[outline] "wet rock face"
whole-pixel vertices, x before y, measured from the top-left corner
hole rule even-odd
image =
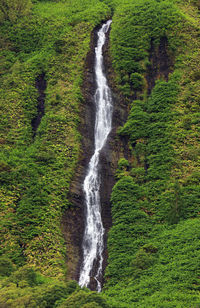
[[[168,49],[168,41],[166,37],[162,37],[160,40],[160,45],[156,48],[152,39],[151,42],[151,46],[149,52],[149,58],[150,64],[147,70],[146,78],[148,86],[148,94],[150,94],[152,90],[155,85],[155,81],[160,78],[162,77],[164,80],[168,81],[168,77],[169,73],[173,71],[173,62],[172,57],[170,57]]]
[[[66,262],[68,271],[67,274],[67,279],[79,280],[79,275],[82,257],[82,243],[85,223],[84,208],[84,199],[82,187],[88,163],[92,154],[93,147],[94,133],[95,110],[93,101],[93,97],[95,92],[94,60],[95,42],[96,42],[95,31],[93,31],[91,35],[90,51],[88,53],[85,63],[84,80],[82,90],[84,101],[80,106],[80,127],[79,129],[82,136],[82,146],[78,164],[75,175],[71,183],[70,191],[68,197],[72,206],[71,208],[67,209],[62,218],[62,228],[66,244],[67,251]]]
[[[99,26],[91,33],[91,40],[90,49],[85,62],[85,66],[84,81],[82,91],[84,98],[84,102],[81,106],[80,115],[81,121],[80,132],[83,137],[81,154],[74,178],[71,185],[69,198],[72,204],[71,209],[68,209],[63,216],[62,225],[63,233],[66,241],[67,251],[67,263],[68,273],[67,278],[78,280],[82,257],[82,242],[84,230],[85,215],[84,214],[84,199],[82,187],[85,175],[89,161],[93,153],[94,143],[95,108],[93,98],[95,93],[96,87],[94,70],[95,48],[97,41],[97,33]],[[110,228],[112,223],[110,197],[113,186],[115,182],[114,174],[116,169],[119,158],[123,155],[127,158],[128,150],[123,146],[127,143],[119,139],[116,135],[117,126],[123,125],[127,117],[127,108],[122,99],[117,92],[114,85],[114,80],[109,53],[109,32],[104,47],[105,73],[107,77],[109,85],[112,91],[114,109],[113,112],[113,128],[108,138],[108,142],[102,151],[100,156],[101,190],[102,219],[105,230],[105,244],[103,270],[104,271],[107,264],[107,233]],[[91,276],[91,281],[90,286],[91,290],[96,290],[96,282]]]
[[[62,229],[65,240],[65,242],[67,249],[66,261],[67,267],[67,279],[71,280],[78,280],[79,276],[80,259],[82,251],[81,252],[82,239],[82,235],[84,231],[84,222],[83,209],[75,206],[75,207],[68,209],[64,214],[62,218]]]

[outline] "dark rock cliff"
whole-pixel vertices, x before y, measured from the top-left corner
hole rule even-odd
[[[155,47],[154,41],[152,38],[149,53],[149,60],[150,64],[147,70],[146,77],[147,82],[148,86],[147,94],[149,95],[154,87],[155,85],[155,81],[160,78],[162,78],[167,81],[168,81],[168,76],[173,70],[173,59],[172,55],[170,55],[168,48],[168,42],[167,37],[161,37],[158,47]]]
[[[95,115],[95,108],[93,99],[96,85],[94,71],[95,48],[97,41],[97,32],[99,28],[98,26],[91,34],[90,50],[85,61],[85,70],[82,91],[84,98],[84,102],[81,106],[80,115],[81,119],[80,132],[83,137],[82,142],[82,149],[75,175],[71,184],[69,199],[72,205],[63,215],[62,223],[62,227],[67,249],[67,255],[66,259],[68,271],[67,278],[78,280],[82,256],[82,241],[84,230],[84,198],[82,188],[83,181],[85,176],[87,166],[93,152]],[[127,115],[127,108],[119,94],[115,88],[114,83],[114,79],[109,52],[109,33],[108,33],[104,49],[105,67],[104,67],[106,76],[107,76],[109,85],[112,90],[113,102],[114,107],[113,114],[113,127],[108,139],[108,141],[101,154],[100,162],[101,182],[101,193],[102,215],[103,223],[105,230],[105,243],[103,271],[107,264],[107,251],[106,247],[107,239],[107,233],[112,224],[111,213],[110,195],[115,182],[114,175],[119,158],[123,156],[127,157],[128,152],[125,146],[126,142],[120,139],[116,135],[117,127],[125,122]],[[96,284],[91,282],[90,289],[96,289]]]

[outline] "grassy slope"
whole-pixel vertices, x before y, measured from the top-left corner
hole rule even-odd
[[[198,268],[199,258],[199,221],[198,217],[200,200],[199,189],[199,147],[198,142],[199,128],[198,124],[200,80],[198,63],[200,59],[199,48],[199,14],[196,6],[189,2],[161,1],[134,1],[118,6],[114,15],[111,34],[111,52],[118,85],[128,102],[135,96],[139,99],[132,102],[128,121],[119,131],[119,135],[129,137],[129,143],[133,158],[128,162],[122,159],[119,163],[119,168],[116,174],[118,181],[113,189],[112,198],[112,204],[113,226],[109,234],[109,262],[107,273],[106,295],[111,296],[123,307],[192,307],[199,304],[199,272]],[[149,61],[149,51],[152,40],[154,45],[154,53],[158,53],[160,41],[164,36],[168,42],[167,52],[174,65],[174,72],[169,75],[169,82],[165,81],[161,73],[151,94],[147,98],[147,79],[148,67],[152,65]]]

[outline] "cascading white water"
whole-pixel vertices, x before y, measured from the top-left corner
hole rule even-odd
[[[83,188],[85,196],[86,212],[86,222],[83,240],[83,261],[80,273],[79,284],[81,287],[89,285],[91,276],[97,281],[97,291],[101,292],[101,284],[100,280],[102,275],[103,253],[104,247],[104,229],[101,216],[100,191],[100,184],[99,161],[100,152],[105,144],[112,127],[112,103],[111,92],[107,84],[106,78],[103,72],[103,60],[102,49],[106,38],[105,34],[108,30],[112,21],[108,20],[101,28],[98,32],[98,37],[97,46],[95,49],[95,69],[96,83],[97,85],[94,100],[96,108],[96,116],[94,134],[94,153],[90,160],[86,177],[84,181]],[[95,273],[91,272],[95,263]]]

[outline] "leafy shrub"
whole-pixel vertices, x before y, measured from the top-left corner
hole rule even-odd
[[[0,276],[10,276],[11,274],[14,270],[13,264],[10,259],[9,259],[5,257],[0,257]]]
[[[132,73],[130,76],[130,82],[132,86],[132,87],[134,90],[138,90],[141,91],[144,85],[144,79],[142,75],[136,72],[137,73]]]
[[[13,273],[11,275],[9,279],[12,282],[16,283],[17,285],[22,281],[26,281],[29,286],[33,286],[37,284],[37,277],[36,273],[32,268],[27,265],[25,265]]]
[[[63,302],[67,297],[77,290],[81,289],[75,281],[72,281],[65,283],[58,281],[53,284],[51,285],[44,285],[44,287],[41,286],[41,289],[39,294],[38,292],[36,299],[38,303],[45,303],[43,307],[47,307],[52,308],[56,306],[57,307],[59,307],[59,301]]]
[[[94,304],[95,303],[94,307],[98,307],[107,308],[111,307],[105,302],[107,301],[100,296],[100,295],[95,292],[90,292],[82,290],[78,292],[76,292],[71,296],[63,303],[58,307],[61,308],[69,307],[73,308],[86,307],[91,307],[92,303]]]
[[[153,265],[156,260],[156,257],[153,255],[147,252],[143,249],[140,249],[136,254],[135,258],[131,263],[131,264],[134,269],[135,266],[137,270],[138,269],[144,270],[148,268]]]
[[[116,178],[118,178],[118,179],[127,174],[128,175],[129,166],[129,162],[124,158],[121,158],[118,162],[118,167],[115,173]]]

